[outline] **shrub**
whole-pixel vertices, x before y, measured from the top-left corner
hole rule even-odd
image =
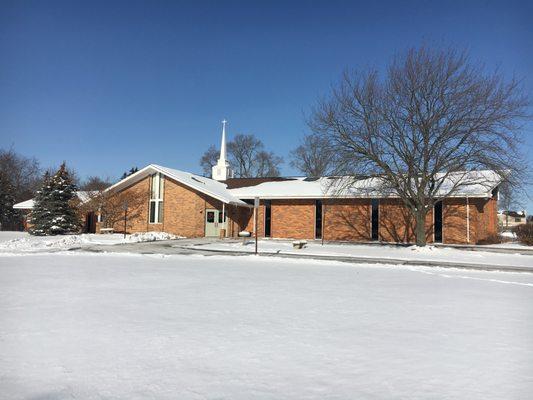
[[[479,240],[478,240],[476,244],[480,245],[484,245],[497,244],[502,243],[502,238],[497,234],[492,234],[483,239]]]
[[[513,230],[515,233],[519,242],[530,246],[533,245],[533,224],[531,223],[526,223],[528,224],[523,224],[516,226]]]

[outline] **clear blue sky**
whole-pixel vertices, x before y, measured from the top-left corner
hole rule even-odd
[[[45,167],[66,161],[83,177],[90,175],[117,177],[132,166],[155,163],[200,173],[198,159],[209,144],[218,144],[222,118],[228,118],[229,137],[237,133],[252,133],[261,138],[268,148],[285,157],[306,132],[304,116],[320,95],[325,94],[345,68],[383,67],[394,53],[416,45],[455,46],[469,49],[474,60],[481,60],[490,68],[500,67],[505,74],[523,77],[526,89],[533,97],[533,2],[446,1],[334,2],[208,2],[126,2],[20,1],[0,1],[0,147],[11,147],[28,156],[36,156]],[[533,127],[531,123],[527,128],[526,136],[531,143]],[[285,162],[284,174],[294,173]],[[527,152],[533,155],[533,148],[528,144]]]

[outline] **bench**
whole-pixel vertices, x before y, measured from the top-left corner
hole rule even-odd
[[[238,236],[243,238],[243,245],[246,245],[247,241],[246,238],[252,237],[251,236],[251,232],[246,231],[242,231],[238,233]]]
[[[114,233],[114,228],[100,228],[100,233],[103,234],[109,234]]]
[[[300,249],[304,248],[307,244],[307,241],[303,240],[297,240],[299,241],[294,241],[292,242],[293,246],[293,248]]]

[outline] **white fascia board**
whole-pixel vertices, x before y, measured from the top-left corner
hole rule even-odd
[[[188,182],[166,170],[161,168],[158,165],[150,164],[145,167],[120,181],[106,189],[104,192],[116,190],[120,191],[130,186],[144,178],[154,173],[158,172],[167,177],[177,181],[194,190],[198,191],[218,200],[226,204],[232,204],[245,207],[250,206],[236,198],[237,201],[225,198],[204,188],[192,185]]]
[[[322,195],[310,196],[312,195],[301,196],[283,195],[285,196],[274,195],[270,195],[240,194],[238,197],[241,199],[254,199],[256,196],[263,200],[279,200],[302,199],[302,200],[309,199],[375,199],[396,198],[400,198],[399,196],[389,195],[383,195],[379,196],[371,195],[362,195],[358,196],[350,195]],[[459,193],[446,196],[446,198],[484,198],[491,197],[491,191],[485,193],[469,194]]]
[[[121,180],[104,190],[106,192],[114,190],[118,188],[121,189],[128,187],[150,174],[146,174],[146,172],[153,168],[151,164],[134,173]]]

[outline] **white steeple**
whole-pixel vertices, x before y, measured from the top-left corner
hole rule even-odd
[[[233,172],[230,166],[229,162],[226,158],[226,133],[225,129],[227,121],[223,119],[222,124],[223,124],[220,154],[218,161],[216,165],[212,167],[212,179],[219,181],[224,181],[230,178],[233,178]]]

